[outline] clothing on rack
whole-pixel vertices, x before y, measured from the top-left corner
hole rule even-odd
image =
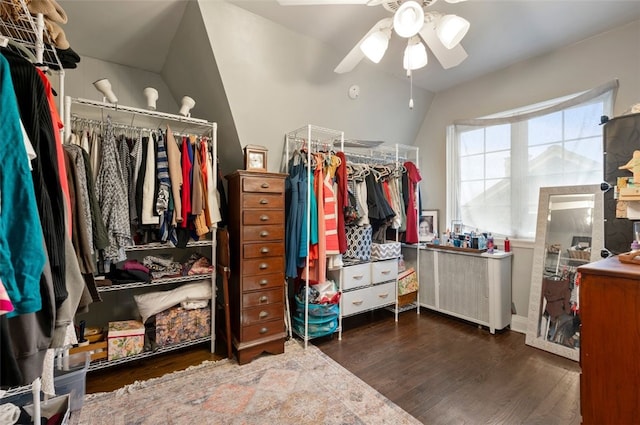
[[[40,220],[51,267],[56,301],[58,305],[68,296],[64,280],[65,272],[64,244],[65,228],[65,203],[60,181],[67,178],[63,167],[64,159],[58,157],[50,109],[45,92],[45,87],[37,70],[30,62],[10,52],[2,52],[9,63],[16,98],[19,106],[20,116],[37,156],[32,162],[33,168],[32,177]]]

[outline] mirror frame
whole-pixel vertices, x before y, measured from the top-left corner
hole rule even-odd
[[[579,361],[579,349],[573,349],[538,337],[537,332],[540,320],[541,298],[545,250],[549,210],[550,196],[557,195],[594,194],[594,209],[593,213],[591,253],[590,262],[596,261],[601,259],[600,251],[604,246],[604,225],[603,194],[599,185],[578,185],[574,186],[544,187],[540,188],[536,232],[532,266],[530,296],[529,301],[528,322],[525,343],[534,347],[574,360]]]

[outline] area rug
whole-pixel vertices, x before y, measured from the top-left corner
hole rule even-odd
[[[191,368],[146,381],[139,381],[113,392],[87,395],[81,410],[72,414],[70,425],[99,424],[122,425],[165,424],[262,424],[328,424],[420,424],[417,420],[327,356],[311,344],[305,349],[299,340],[291,340],[286,343],[284,355],[264,355],[241,367],[235,360],[210,361]]]

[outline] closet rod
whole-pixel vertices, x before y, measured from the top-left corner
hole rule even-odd
[[[162,130],[158,128],[153,129],[144,127],[134,126],[126,124],[117,123],[112,121],[112,126],[119,129],[135,130],[139,131],[154,132]],[[71,115],[71,123],[83,123],[97,125],[103,125],[106,123],[104,121],[100,120],[85,118],[74,115]],[[186,137],[195,136],[202,139],[211,140],[211,136],[205,136],[180,132],[172,131],[172,134],[175,136]]]

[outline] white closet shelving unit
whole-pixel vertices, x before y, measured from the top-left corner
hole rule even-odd
[[[415,308],[419,315],[419,294],[416,294],[416,302],[401,308],[398,305],[398,279],[397,266],[394,273],[390,270],[382,270],[374,264],[382,265],[387,262],[393,262],[397,265],[397,258],[385,261],[375,262],[363,262],[354,266],[345,266],[328,272],[338,279],[338,290],[342,293],[337,332],[341,341],[342,336],[342,322],[343,316],[362,313],[371,310],[386,307],[390,308],[395,314],[396,322],[400,312]],[[368,162],[378,164],[384,162],[400,164],[406,161],[412,161],[419,169],[419,150],[415,147],[396,144],[392,145],[381,145],[373,148],[364,143],[345,139],[342,131],[328,129],[311,125],[286,133],[285,142],[284,172],[288,172],[288,161],[293,151],[307,148],[307,163],[311,163],[311,156],[314,152],[331,150],[344,152],[347,159],[356,159],[359,163]],[[374,307],[362,309],[356,306],[355,312],[345,311],[345,292],[353,294],[358,291],[366,298],[361,301],[353,300],[355,306],[362,302],[364,308],[370,301]],[[308,300],[305,298],[304,333],[298,335],[303,339],[306,349],[309,339],[309,317]],[[363,267],[362,275],[367,276],[369,280],[366,285],[356,285],[350,284],[357,267]],[[310,235],[310,211],[307,207],[307,228],[302,230]],[[307,205],[310,205],[310,199],[312,188],[307,189]],[[307,256],[305,267],[307,277],[309,269],[309,260]],[[310,182],[311,169],[307,168],[307,181]],[[392,274],[393,278],[384,280],[385,273]],[[305,288],[308,292],[309,281],[305,279]],[[419,265],[416,263],[416,276],[419,276]],[[348,287],[344,288],[346,280],[350,280]],[[419,244],[415,244],[416,253],[419,249]],[[396,230],[396,241],[400,238]],[[391,291],[394,295],[389,299]],[[345,276],[345,269],[349,270]],[[357,273],[362,272],[358,269]]]
[[[366,143],[350,140],[344,150],[347,159],[354,159],[358,162],[376,164],[392,163],[398,167],[407,161],[413,162],[419,170],[419,148],[412,146],[397,144],[381,145],[374,147],[367,146]],[[420,307],[418,302],[419,296],[419,264],[416,264],[415,269],[416,276],[418,280],[418,292],[416,295],[416,301],[401,307],[398,304],[398,272],[395,273],[395,286],[393,302],[385,303],[380,301],[375,308],[385,307],[395,313],[395,321],[398,321],[398,313],[415,308],[418,315],[420,312]],[[384,282],[375,282],[376,278],[374,269],[371,276],[373,284],[384,284]],[[419,244],[405,246],[416,250],[416,256],[419,251]],[[340,272],[340,280],[345,279],[344,268]],[[395,237],[395,241],[399,242],[399,232],[396,228]],[[418,217],[421,215],[416,202],[415,208]],[[416,200],[418,199],[418,188],[416,188]],[[416,222],[416,233],[418,230],[418,222]],[[356,313],[358,314],[369,310],[363,310]],[[383,294],[381,293],[376,297],[380,298]],[[344,311],[344,303],[340,311]]]
[[[109,115],[114,128],[135,131],[150,131],[160,129],[166,129],[167,123],[175,135],[186,135],[205,136],[210,138],[213,170],[213,185],[217,188],[217,123],[201,119],[120,105],[80,98],[74,98],[67,96],[65,100],[65,140],[67,140],[72,128],[72,121],[79,121],[95,125],[106,124],[105,120]],[[97,286],[98,292],[103,293],[169,285],[201,280],[209,278],[212,283],[211,316],[211,325],[210,336],[158,348],[156,351],[149,351],[116,360],[101,360],[92,362],[87,370],[95,370],[133,361],[209,341],[211,342],[211,352],[215,352],[216,279],[215,267],[216,251],[215,228],[210,239],[195,241],[190,241],[185,249],[207,247],[211,247],[211,262],[215,270],[209,275],[199,275],[154,279],[150,283],[138,282],[105,286]],[[181,248],[173,248],[161,243],[152,243],[126,247],[125,252],[137,252],[153,250],[176,250]]]
[[[64,106],[62,100],[64,96],[64,81],[65,73],[45,26],[43,14],[32,16],[29,12],[26,2],[22,0],[0,0],[0,10],[2,17],[0,21],[0,46],[9,48],[21,55],[44,71],[57,73],[59,78],[58,99],[58,107],[60,116],[64,116]]]
[[[336,150],[337,145],[341,151],[344,145],[344,132],[312,125],[307,125],[296,130],[286,133],[285,140],[285,156],[284,160],[285,168],[285,172],[288,173],[288,162],[291,155],[294,151],[305,147],[307,151],[307,164],[311,164],[311,158],[312,154],[321,150],[327,151]],[[308,297],[305,297],[304,322],[304,333],[298,335],[303,339],[305,348],[308,346],[308,341],[313,338],[309,336]],[[307,236],[311,234],[310,224],[311,222],[311,212],[309,207],[306,210],[307,217],[306,221],[307,225],[306,229],[301,229]],[[306,206],[310,205],[312,188],[307,187],[307,201]],[[309,258],[307,255],[305,266],[305,275],[309,276]],[[307,181],[310,185],[311,173],[311,168],[307,166]],[[305,293],[308,293],[309,285],[308,278],[305,282]],[[341,334],[341,320],[338,325],[338,329]],[[293,329],[292,323],[289,323],[289,328]],[[338,290],[342,292],[341,285]]]

